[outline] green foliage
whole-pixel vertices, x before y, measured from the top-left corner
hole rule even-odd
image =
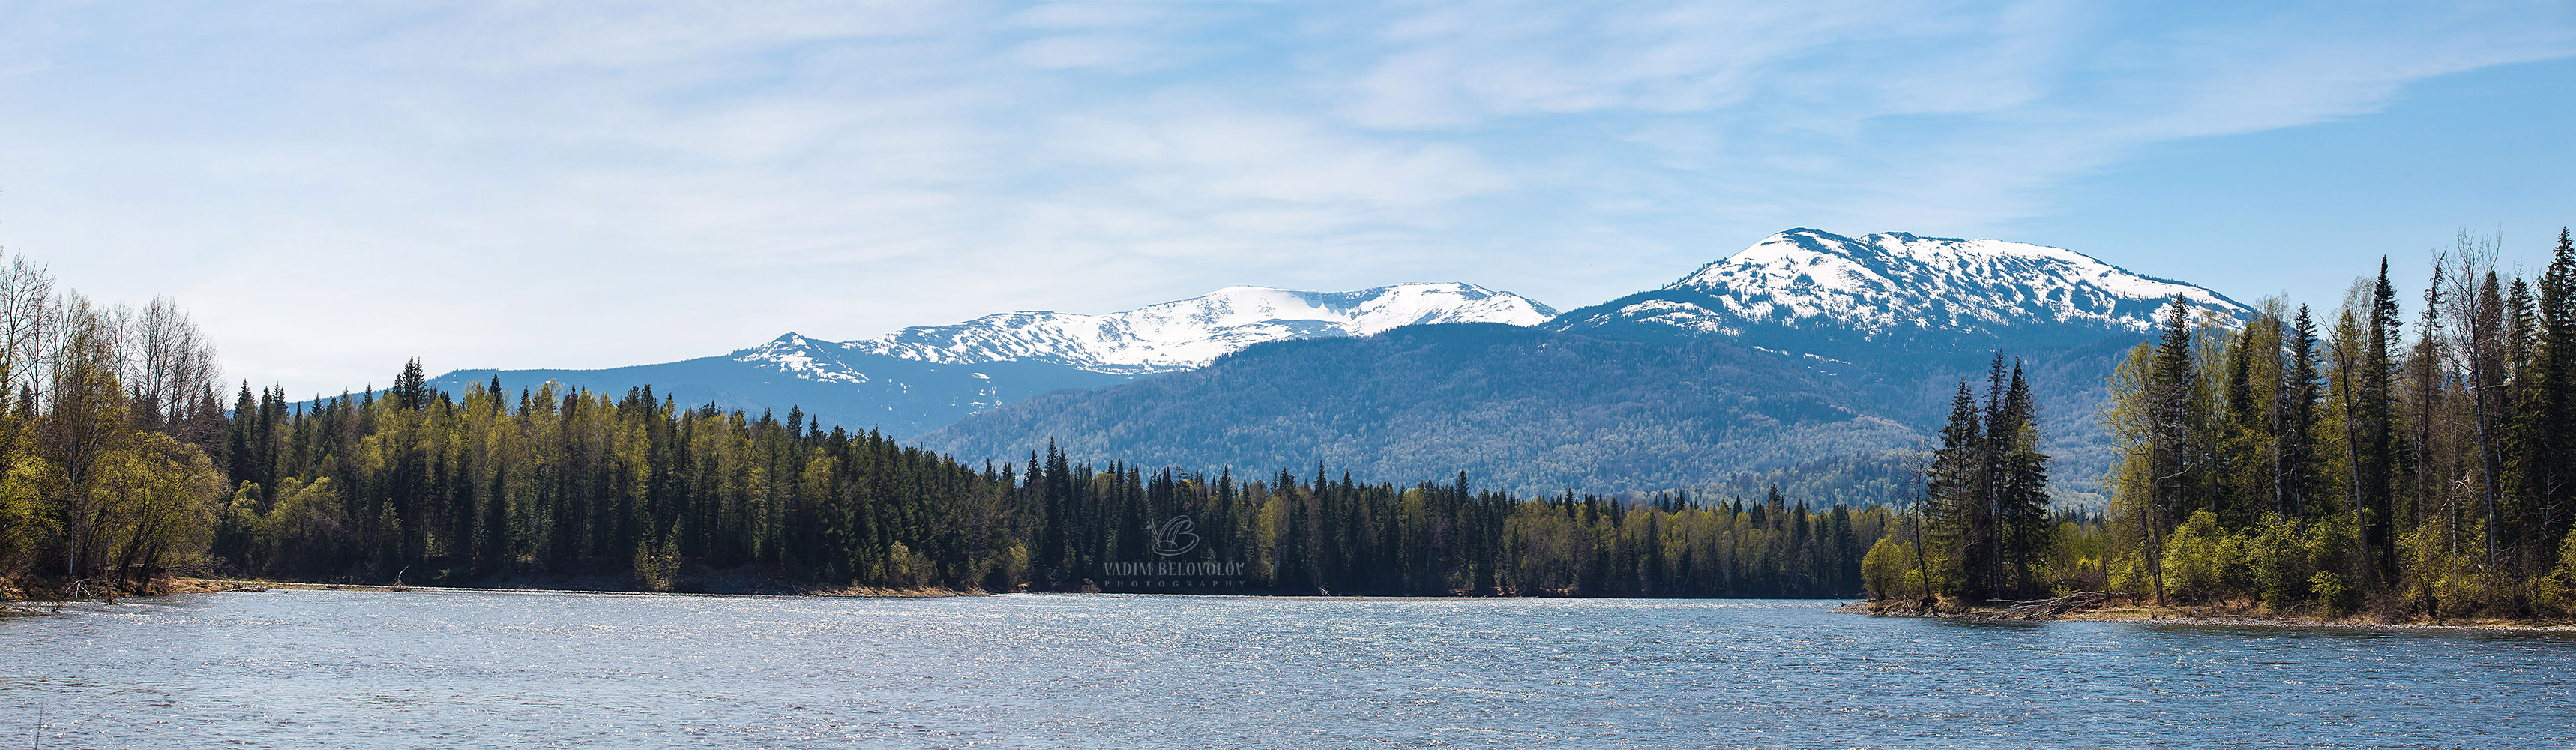
[[[1924,509],[1935,545],[1926,555],[1944,561],[1942,593],[1972,600],[2039,594],[2052,590],[2049,548],[2057,540],[2048,515],[2048,456],[2041,452],[2033,404],[2021,366],[2016,362],[2008,377],[2000,354],[1990,368],[1986,398],[1981,405],[1963,379],[1952,398],[1951,417],[1940,433],[1941,444],[1925,473]]]
[[[2556,258],[2536,281],[2504,278],[2492,265],[2492,249],[2466,240],[2438,264],[2419,317],[2411,328],[2400,313],[2388,264],[2356,283],[2322,339],[2306,307],[2285,322],[2286,306],[2274,301],[2241,329],[2189,324],[2176,312],[2156,345],[2138,347],[2115,375],[2106,422],[2122,458],[2108,482],[2113,488],[2111,584],[2185,599],[2252,598],[2283,609],[2314,604],[2351,613],[2367,600],[2437,619],[2464,616],[2549,617],[2576,614],[2576,576],[2568,573],[2576,484],[2567,480],[2566,446],[2576,443],[2576,388],[2567,363],[2576,359],[2576,250],[2562,237]]]
[[[12,452],[4,474],[0,474],[0,579],[8,578],[7,574],[34,569],[52,541],[62,538],[62,518],[51,509],[41,492],[48,483],[51,467],[40,462],[25,460],[22,453]]]
[[[616,398],[542,384],[514,397],[474,382],[461,397],[443,392],[327,399],[313,410],[271,409],[279,393],[250,398],[231,428],[232,464],[252,473],[223,508],[215,547],[246,572],[283,577],[385,579],[400,570],[453,583],[563,569],[625,571],[646,591],[685,588],[682,565],[759,566],[810,585],[1068,590],[1115,579],[1110,564],[1167,562],[1243,564],[1236,591],[1625,596],[1849,596],[1861,593],[1860,557],[1898,518],[1886,508],[1817,508],[1776,493],[1751,508],[1671,492],[1627,500],[1569,494],[1525,498],[1456,481],[1404,487],[1282,472],[1267,481],[1079,462],[1052,446],[1020,465],[973,467],[872,434],[824,431],[795,410],[785,419],[678,406],[642,387]]]
[[[634,555],[633,574],[640,590],[658,592],[667,592],[675,590],[682,561],[673,543],[667,539],[657,544],[639,544]]]
[[[1921,580],[1914,567],[1916,551],[1912,545],[1898,542],[1892,537],[1882,537],[1863,555],[1862,572],[1867,593],[1873,599],[1901,597],[1922,594]]]
[[[2170,533],[2165,542],[2163,557],[2163,568],[2168,586],[2177,594],[2195,598],[2213,598],[2246,589],[2246,557],[2243,538],[2228,534],[2220,528],[2216,514],[2204,510],[2196,512]]]

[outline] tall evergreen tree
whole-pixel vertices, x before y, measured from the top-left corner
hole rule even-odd
[[[2380,580],[2394,580],[2397,574],[2395,549],[2397,489],[2406,466],[2397,442],[2400,431],[2396,406],[2397,361],[2395,351],[2400,334],[2399,309],[2385,256],[2368,300],[2353,420],[2357,431],[2356,512],[2362,516],[2361,542],[2371,547],[2368,556],[2377,565],[2374,575]]]
[[[2285,380],[2274,410],[2278,434],[2276,438],[2276,492],[2281,501],[2278,510],[2284,517],[2302,519],[2315,509],[2308,496],[2317,482],[2317,406],[2321,399],[2321,365],[2316,326],[2306,305],[2299,308],[2286,342],[2290,363],[2283,373]]]
[[[1988,451],[1977,401],[1964,379],[1953,396],[1951,413],[1940,433],[1941,443],[1927,472],[1925,512],[1942,550],[1946,590],[1965,599],[1982,602],[1998,593],[1991,575],[1998,568],[1987,461]]]
[[[2010,594],[2027,595],[2048,592],[2052,583],[2046,576],[2044,566],[2054,535],[2049,521],[2048,456],[2041,451],[2035,404],[2020,363],[2016,361],[1996,419],[1986,426],[1993,463],[1997,466],[1994,493],[1998,530],[2002,537],[2002,567],[2007,577],[2002,583]]]

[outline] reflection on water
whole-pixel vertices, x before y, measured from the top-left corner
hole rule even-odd
[[[2576,639],[2551,634],[2286,628],[2182,628],[2094,623],[2000,626],[1826,614],[1826,601],[1341,600],[1093,595],[1036,595],[926,600],[276,591],[179,597],[63,616],[0,620],[0,748],[32,739],[41,707],[47,746],[457,747],[589,744],[604,747],[1339,747],[1395,745],[1498,747],[1957,747],[2218,745],[2568,747],[2576,734]]]

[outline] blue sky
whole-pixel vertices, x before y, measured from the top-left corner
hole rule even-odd
[[[1460,280],[1521,292],[1566,309],[1655,286],[1789,226],[1999,238],[2056,245],[2248,299],[2276,292],[2327,305],[2381,253],[2412,275],[2460,230],[2503,235],[2506,265],[2535,264],[2559,226],[2576,221],[2576,5],[2532,3],[1568,3],[901,2],[789,4],[19,4],[0,17],[0,242],[49,262],[66,283],[112,301],[174,294],[210,328],[233,375],[303,393],[385,381],[408,355],[447,367],[602,367],[718,354],[790,330],[838,340],[1009,309],[1116,310],[1244,283],[1337,290],[1413,280]]]

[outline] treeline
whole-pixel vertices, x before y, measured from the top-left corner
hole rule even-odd
[[[386,391],[331,398],[308,410],[276,391],[241,394],[224,452],[238,488],[218,516],[213,554],[246,574],[313,579],[383,580],[408,570],[410,582],[459,583],[552,570],[631,570],[641,588],[688,588],[689,570],[759,566],[816,589],[849,586],[1441,595],[1466,594],[1617,596],[1850,596],[1860,591],[1859,557],[1892,523],[1885,509],[1813,509],[1772,494],[1763,501],[1704,502],[1669,494],[1640,505],[1570,494],[1536,499],[1473,488],[1466,479],[1404,487],[1282,472],[1264,480],[1078,461],[1052,448],[1021,465],[970,466],[872,434],[821,428],[793,410],[783,419],[680,405],[643,387],[615,396],[542,384],[512,394],[495,381],[457,395],[426,389],[416,362]]]
[[[2548,265],[2536,278],[2506,277],[2495,268],[2496,246],[2466,237],[2435,259],[2423,297],[2411,314],[2401,305],[2384,258],[2375,278],[2360,279],[2337,308],[2322,313],[2273,301],[2240,328],[2175,305],[2157,340],[2136,348],[2114,377],[2114,401],[2106,417],[2124,457],[2112,478],[2111,583],[2162,598],[2256,601],[2281,608],[2319,605],[2338,611],[2367,609],[2390,615],[2526,617],[2569,614],[2576,574],[2576,371],[2576,250],[2563,230]]]

